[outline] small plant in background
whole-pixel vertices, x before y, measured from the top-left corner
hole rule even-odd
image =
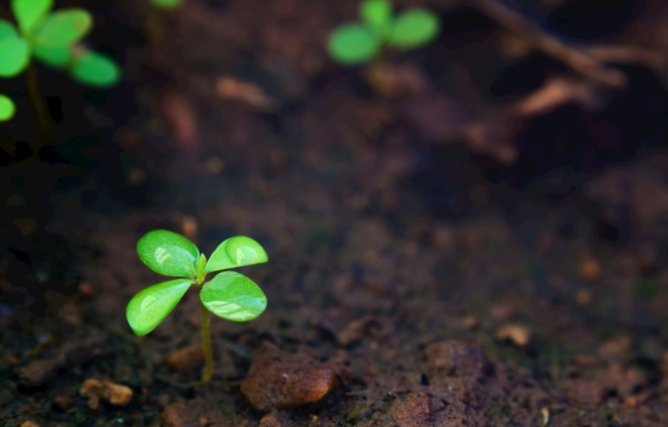
[[[166,17],[169,12],[179,7],[183,4],[184,0],[150,0],[152,8],[146,23],[146,33],[147,37],[151,42],[155,42],[161,39],[164,33],[164,29]]]
[[[407,9],[395,15],[392,4],[386,0],[363,0],[358,11],[362,21],[343,24],[332,32],[328,41],[328,50],[331,56],[336,62],[346,65],[353,65],[362,64],[379,58],[387,47],[403,50],[418,48],[432,41],[438,33],[440,28],[440,22],[437,15],[428,10],[419,8]]]
[[[5,95],[0,94],[0,122],[10,120],[14,116],[15,112],[15,104],[10,98]]]
[[[259,243],[252,239],[244,236],[236,236],[223,241],[212,254],[208,261],[193,243],[184,236],[165,230],[154,230],[143,236],[137,244],[137,251],[142,262],[154,271],[163,275],[179,278],[148,287],[136,294],[129,302],[126,312],[127,321],[137,336],[147,335],[162,322],[178,303],[191,285],[199,287],[201,325],[205,362],[202,380],[207,381],[211,379],[213,372],[213,357],[211,343],[209,311],[222,318],[237,322],[249,321],[259,316],[266,308],[267,298],[259,287],[252,281],[241,274],[229,271],[217,274],[210,281],[205,281],[207,273],[243,266],[267,262],[268,258],[266,253]]]
[[[106,87],[116,84],[119,79],[119,69],[115,62],[107,57],[89,50],[78,44],[90,31],[93,21],[90,13],[82,9],[68,9],[52,12],[53,0],[13,0],[10,5],[19,27],[0,19],[0,77],[13,77],[25,71],[28,79],[28,89],[34,105],[44,126],[47,113],[38,88],[35,68],[30,59],[34,58],[53,68],[67,70],[76,81],[96,87]]]

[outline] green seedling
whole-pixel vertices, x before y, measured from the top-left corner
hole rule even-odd
[[[199,289],[201,325],[205,362],[202,378],[203,382],[210,380],[213,372],[213,357],[211,344],[209,311],[222,318],[237,322],[249,321],[259,316],[266,309],[267,299],[263,292],[253,281],[239,273],[230,271],[217,274],[209,281],[205,280],[208,273],[249,265],[267,262],[268,258],[266,253],[259,243],[249,237],[241,236],[232,237],[222,242],[212,254],[208,261],[193,243],[184,236],[165,230],[155,230],[146,234],[138,241],[137,251],[142,262],[152,270],[163,275],[177,278],[148,287],[136,294],[130,301],[126,310],[126,316],[131,329],[139,336],[146,335],[159,325],[173,309],[190,287],[195,284]]]
[[[0,94],[0,122],[10,120],[14,116],[15,112],[15,104],[10,98],[5,95]]]
[[[45,110],[37,86],[35,71],[31,59],[36,59],[50,67],[68,71],[73,79],[81,83],[98,87],[106,87],[116,84],[119,79],[119,68],[114,61],[105,56],[87,49],[79,44],[91,29],[93,20],[89,12],[83,9],[66,9],[52,12],[53,0],[12,0],[11,7],[18,26],[4,20],[0,21],[0,77],[11,78],[27,70],[28,88],[38,113],[43,116]]]
[[[440,27],[438,16],[429,10],[418,8],[407,9],[397,14],[393,14],[393,5],[387,0],[363,0],[358,11],[363,22],[353,22],[342,25],[334,30],[331,34],[328,41],[328,51],[334,60],[345,65],[352,65],[363,64],[379,57],[387,47],[403,50],[412,49],[425,45],[435,38],[439,31]]]

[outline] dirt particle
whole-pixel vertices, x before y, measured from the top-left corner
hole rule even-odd
[[[482,354],[482,348],[477,344],[454,341],[444,341],[431,344],[426,347],[423,354],[425,362],[431,373],[441,372],[445,372],[451,375],[482,377],[484,370],[484,362]]]
[[[649,399],[649,394],[645,393],[646,394],[642,394],[629,396],[624,399],[624,403],[625,405],[633,408],[637,408],[644,405]]]
[[[490,315],[493,319],[501,321],[506,321],[511,320],[517,316],[517,310],[511,304],[507,303],[499,303],[494,305],[490,309]]]
[[[116,406],[124,406],[129,403],[133,396],[133,392],[129,387],[113,383],[105,380],[101,381],[96,379],[91,378],[84,381],[79,393],[81,396],[89,398],[88,404],[91,409],[97,409],[100,399]]]
[[[464,318],[463,322],[466,327],[470,329],[476,329],[480,326],[480,322],[479,321],[476,317],[472,316],[468,316]]]
[[[606,393],[606,388],[600,381],[578,381],[571,389],[571,398],[580,403],[585,405],[596,406],[602,402]]]
[[[419,392],[412,392],[402,398],[395,400],[391,410],[391,414],[399,427],[417,427],[427,423],[431,415],[431,410],[430,399],[425,393]]]
[[[508,340],[518,347],[524,347],[528,345],[531,339],[531,335],[530,330],[526,327],[514,324],[508,324],[510,325],[505,325],[500,328],[497,333],[497,339],[503,341]]]
[[[284,423],[273,413],[269,413],[264,416],[260,421],[259,427],[283,427]]]
[[[203,359],[203,349],[201,345],[193,345],[172,351],[168,356],[166,360],[168,365],[172,368],[178,371],[182,371],[202,363]]]
[[[601,273],[601,267],[599,261],[592,257],[588,257],[580,261],[578,267],[578,274],[583,281],[590,282],[594,282],[600,279]]]
[[[54,398],[53,403],[53,408],[58,411],[65,412],[74,407],[74,401],[71,397],[64,395],[59,395]]]
[[[575,296],[575,300],[578,305],[583,306],[589,305],[591,301],[593,296],[591,291],[587,289],[582,289],[577,292]]]
[[[84,282],[79,285],[78,290],[79,296],[85,299],[91,298],[92,297],[94,293],[94,289],[92,285],[88,282]]]
[[[604,358],[608,360],[619,361],[625,358],[625,357],[629,352],[631,348],[632,344],[632,340],[628,337],[624,336],[609,340],[603,343],[599,348],[599,354]]]
[[[374,317],[370,315],[368,315],[351,322],[337,335],[337,339],[342,346],[347,346],[360,341],[369,331],[372,326],[377,323]]]
[[[181,228],[184,236],[191,240],[195,240],[197,236],[198,228],[198,224],[195,218],[189,216],[185,216],[182,220]]]

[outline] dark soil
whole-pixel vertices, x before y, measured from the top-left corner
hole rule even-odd
[[[95,12],[104,22],[95,43],[125,64],[125,81],[116,93],[87,92],[63,79],[54,87],[48,70],[40,74],[62,117],[37,159],[31,157],[32,125],[26,118],[0,129],[20,149],[5,158],[0,185],[4,214],[0,268],[0,425],[7,426],[478,426],[668,426],[668,153],[666,149],[668,97],[656,76],[644,69],[629,69],[630,88],[611,97],[607,107],[594,113],[569,105],[521,124],[514,161],[470,149],[457,135],[443,136],[479,103],[500,106],[509,99],[521,97],[562,66],[538,57],[513,64],[491,55],[499,28],[469,7],[449,8],[446,1],[396,3],[429,5],[443,15],[445,32],[433,46],[392,59],[414,68],[428,85],[427,93],[452,97],[451,109],[433,109],[433,99],[423,93],[384,97],[368,86],[360,69],[341,68],[329,61],[322,47],[330,28],[353,17],[357,1],[255,0],[193,0],[170,18],[164,39],[144,48],[140,24],[147,10],[130,2],[100,2]],[[134,337],[125,319],[125,306],[137,291],[162,279],[139,262],[134,245],[144,233],[158,227],[186,234],[207,254],[229,235],[251,235],[266,248],[271,261],[242,270],[265,290],[270,305],[256,321],[238,324],[212,318],[216,368],[213,382],[201,384],[198,295],[191,291],[159,327],[146,337]],[[79,392],[90,378],[128,387],[134,394],[127,404],[97,403]],[[220,89],[225,76],[235,90]],[[460,85],[464,69],[471,86]],[[20,113],[29,117],[27,102]]]

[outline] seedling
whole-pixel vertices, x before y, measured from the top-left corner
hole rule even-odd
[[[360,5],[359,12],[362,22],[347,23],[339,27],[332,32],[328,41],[328,50],[334,60],[344,65],[356,65],[368,62],[379,57],[387,47],[404,50],[417,48],[426,44],[435,38],[439,31],[440,27],[438,16],[429,10],[418,8],[407,9],[394,16],[392,4],[387,0],[363,0]]]
[[[193,243],[184,236],[165,230],[155,230],[146,234],[138,241],[137,251],[142,262],[154,271],[163,275],[178,278],[148,287],[136,294],[130,301],[126,310],[126,316],[129,324],[137,336],[146,335],[159,325],[173,309],[192,284],[199,288],[201,324],[205,363],[202,378],[203,382],[210,380],[213,372],[213,359],[211,343],[209,311],[222,318],[237,322],[249,321],[259,316],[266,309],[267,299],[263,292],[253,281],[239,273],[229,271],[217,274],[210,281],[205,281],[206,275],[213,272],[249,265],[267,262],[268,258],[266,253],[259,243],[249,237],[241,236],[232,237],[222,242],[212,254],[208,261]]]
[[[0,122],[10,120],[14,116],[15,112],[15,104],[10,98],[5,95],[0,94]]]
[[[34,58],[53,68],[67,70],[76,81],[92,86],[105,87],[115,84],[119,79],[119,69],[115,62],[107,57],[77,45],[91,29],[93,20],[89,12],[83,9],[68,9],[51,12],[54,0],[12,0],[11,7],[19,27],[0,19],[0,77],[13,77],[27,70],[28,88],[40,118],[43,119],[46,112],[38,90],[35,72],[30,59]]]

